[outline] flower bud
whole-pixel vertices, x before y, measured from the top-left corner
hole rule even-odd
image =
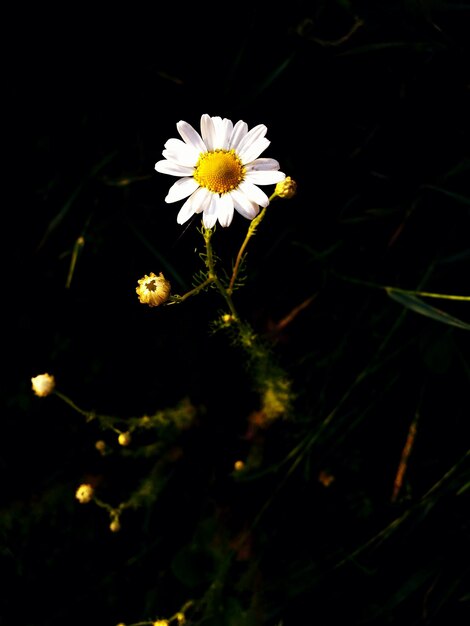
[[[104,455],[106,451],[106,445],[105,441],[101,440],[97,440],[95,444],[95,448],[100,454]]]
[[[118,441],[121,446],[128,446],[131,442],[131,436],[129,432],[124,432],[126,433],[120,433],[118,437]]]
[[[109,527],[111,531],[111,532],[115,533],[120,531],[121,527],[121,526],[120,522],[118,518],[114,518],[111,522]]]
[[[137,281],[139,286],[135,289],[141,303],[147,304],[151,307],[159,306],[167,301],[170,295],[171,285],[169,281],[165,279],[164,275],[161,272],[157,277],[152,271],[150,275],[146,275]]]
[[[54,376],[45,373],[32,378],[31,379],[32,384],[32,388],[36,395],[40,397],[44,397],[50,395],[53,391],[55,387],[55,381]]]
[[[289,199],[293,197],[296,193],[297,189],[297,183],[288,175],[286,178],[278,183],[275,188],[275,192],[278,197]]]
[[[94,493],[93,487],[89,484],[81,484],[77,490],[75,496],[77,500],[81,503],[87,503],[91,501],[93,497]]]

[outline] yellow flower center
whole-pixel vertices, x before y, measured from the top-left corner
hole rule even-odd
[[[243,179],[245,174],[245,169],[241,161],[234,150],[227,151],[219,149],[201,154],[197,163],[195,171],[193,175],[196,181],[203,187],[214,193],[223,194],[237,188],[240,183]]]

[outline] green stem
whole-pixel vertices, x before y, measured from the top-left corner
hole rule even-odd
[[[92,419],[97,416],[91,411],[86,411],[77,406],[72,400],[60,392],[56,390],[54,390],[54,394],[56,395],[64,401],[76,411],[88,419]]]
[[[57,390],[54,390],[54,394],[60,398],[81,415],[85,417],[88,422],[94,419],[98,420],[103,428],[106,427],[114,430],[117,434],[122,432],[114,426],[114,422],[123,421],[113,416],[102,415],[98,414],[93,411],[87,411],[79,407],[68,397],[64,394]]]
[[[208,279],[215,283],[217,288],[225,300],[234,318],[238,320],[238,315],[229,292],[223,285],[217,275],[215,268],[215,263],[211,243],[211,238],[213,233],[212,229],[203,228],[203,232],[206,248],[206,264],[209,274]]]
[[[182,302],[192,296],[196,295],[205,288],[209,285],[214,282],[214,278],[210,275],[205,281],[183,295],[181,296],[173,296],[171,300],[167,304],[173,304],[177,302]]]
[[[242,244],[238,253],[232,274],[227,292],[228,295],[231,295],[238,274],[245,250],[251,238],[255,233],[258,226],[265,216],[268,207],[264,207],[257,217],[254,218],[250,223],[245,239]],[[269,199],[269,203],[278,195],[274,192]]]

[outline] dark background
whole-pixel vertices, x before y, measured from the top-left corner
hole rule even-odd
[[[292,2],[279,11],[269,4],[193,7],[110,8],[106,14],[80,6],[5,14],[7,49],[4,56],[6,192],[3,213],[4,372],[2,377],[1,500],[1,625],[41,626],[132,623],[171,615],[189,599],[199,599],[217,582],[212,604],[194,615],[194,623],[226,625],[463,624],[468,610],[468,485],[469,349],[468,331],[408,310],[371,284],[469,296],[469,7],[467,3],[322,1]],[[293,200],[275,200],[248,251],[245,287],[234,295],[241,314],[268,343],[293,382],[297,398],[293,417],[273,424],[256,442],[247,438],[248,418],[259,402],[241,353],[224,333],[211,334],[210,324],[224,308],[215,291],[176,306],[153,309],[140,305],[134,290],[143,274],[163,271],[176,293],[185,293],[201,264],[202,241],[196,220],[182,227],[175,222],[180,203],[165,205],[164,198],[173,179],[153,171],[180,118],[198,128],[202,113],[266,124],[271,144],[266,153],[299,183]],[[84,409],[126,418],[171,407],[187,396],[199,408],[197,424],[168,443],[179,455],[163,469],[157,501],[123,515],[121,532],[113,534],[104,510],[79,504],[73,496],[79,483],[97,479],[104,494],[117,505],[153,467],[153,461],[124,455],[109,432],[104,434],[56,397],[36,398],[31,391],[31,376],[53,373],[59,389]],[[217,228],[212,242],[221,262],[230,267],[249,224],[237,214],[229,229]],[[399,499],[391,503],[393,483],[410,424],[418,413],[418,430]],[[262,456],[251,481],[232,476],[233,462],[256,452]],[[427,302],[469,324],[468,302],[436,300]],[[280,333],[270,335],[273,325],[312,295],[315,299]],[[224,560],[242,531],[251,539],[222,575]],[[69,289],[65,286],[77,237],[85,237]],[[312,445],[291,471],[285,456],[312,439]],[[93,447],[97,438],[107,439],[114,452],[101,458]],[[329,487],[320,482],[321,471],[335,477]]]

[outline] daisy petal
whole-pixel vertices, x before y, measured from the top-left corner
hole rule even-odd
[[[222,227],[228,227],[231,223],[233,218],[234,212],[234,203],[232,197],[228,194],[223,194],[217,201],[218,205],[218,209],[217,213],[218,217],[218,220]]]
[[[234,206],[238,213],[239,213],[244,217],[251,220],[259,213],[259,206],[255,203],[248,199],[246,195],[235,189],[230,194],[234,203]]]
[[[231,134],[229,144],[229,148],[237,150],[240,143],[246,135],[248,131],[248,126],[244,121],[240,120],[235,125]]]
[[[203,223],[205,227],[209,229],[213,227],[217,221],[218,199],[214,194],[211,194],[210,205],[204,210],[203,215]]]
[[[172,160],[186,166],[195,166],[199,157],[199,152],[191,146],[178,139],[173,138],[168,140],[165,144],[166,151],[163,151],[163,156],[168,159]]]
[[[221,149],[225,150],[228,149],[231,135],[233,129],[233,125],[231,121],[225,118],[223,120],[219,117],[215,117],[213,118],[216,135],[214,145],[214,149]]]
[[[192,204],[195,213],[200,213],[204,211],[209,205],[211,200],[212,194],[206,188],[200,187],[192,194],[191,199]]]
[[[260,188],[245,179],[239,186],[239,190],[247,196],[249,200],[264,207],[268,206],[269,202],[269,198]]]
[[[254,184],[264,185],[275,184],[279,182],[285,178],[285,173],[278,171],[251,171],[246,173],[245,180],[250,182]]]
[[[187,197],[193,193],[199,186],[199,184],[194,178],[190,177],[186,177],[180,179],[173,184],[168,193],[165,199],[165,202],[172,203]]]
[[[270,145],[270,141],[265,138],[259,138],[254,142],[239,150],[239,155],[241,159],[244,164],[249,164],[254,160]]]
[[[200,135],[191,125],[184,121],[179,121],[177,124],[177,128],[179,133],[185,142],[199,152],[206,152],[207,149]]]
[[[190,176],[194,171],[194,167],[190,167],[181,165],[172,161],[164,160],[160,160],[155,165],[155,170],[161,173],[167,174],[175,176]]]
[[[280,167],[279,162],[274,159],[270,158],[260,158],[256,159],[245,166],[246,170],[247,171],[257,170],[255,171],[263,170],[279,170]]]
[[[212,118],[208,114],[204,114],[201,118],[200,126],[203,140],[206,146],[208,151],[212,151],[214,148],[215,135],[215,131],[214,124]]]
[[[192,200],[193,197],[196,192],[194,192],[185,202],[182,206],[178,213],[177,218],[177,223],[182,224],[189,220],[195,212]]]
[[[238,146],[238,151],[241,153],[248,147],[255,142],[265,136],[267,131],[267,127],[263,124],[259,124],[250,130],[240,142]]]

